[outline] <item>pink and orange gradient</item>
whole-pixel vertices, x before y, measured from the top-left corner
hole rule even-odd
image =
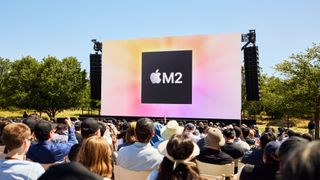
[[[240,119],[241,105],[241,33],[231,33],[233,34],[215,35],[204,35],[140,39],[105,41],[103,43],[102,69],[101,112],[102,115],[115,116],[129,116],[160,117],[201,118],[224,119]],[[141,62],[142,52],[157,51],[175,51],[177,50],[192,50],[193,55],[192,59],[193,63],[192,72],[192,104],[141,104]]]

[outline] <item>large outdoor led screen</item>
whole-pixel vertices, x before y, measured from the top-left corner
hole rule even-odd
[[[189,118],[232,119],[240,119],[241,101],[241,33],[231,33],[233,34],[215,35],[203,35],[170,37],[139,39],[103,41],[102,70],[101,111],[101,115],[112,116],[166,117]]]

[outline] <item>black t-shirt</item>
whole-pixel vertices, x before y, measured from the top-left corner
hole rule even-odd
[[[226,143],[225,145],[221,147],[221,150],[229,155],[234,159],[240,158],[244,155],[244,151],[243,150],[239,144],[230,143]]]
[[[208,148],[203,148],[200,152],[196,159],[202,162],[214,164],[218,164],[222,165],[231,163],[232,161],[233,163],[233,158],[227,154],[223,152],[220,150],[216,150]]]
[[[256,166],[247,164],[243,168],[240,176],[240,180],[276,180],[277,171],[279,170],[279,165],[277,164],[264,164],[260,166]]]

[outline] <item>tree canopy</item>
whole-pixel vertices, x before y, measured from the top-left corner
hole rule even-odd
[[[85,70],[81,70],[80,62],[74,57],[68,57],[60,60],[55,57],[51,56],[46,57],[40,62],[29,56],[13,62],[12,61],[10,69],[3,77],[3,90],[1,94],[5,97],[5,102],[7,106],[14,106],[20,108],[34,109],[38,111],[47,113],[49,117],[55,117],[56,114],[62,110],[74,107],[78,107],[84,102],[83,98],[86,93],[88,82]]]

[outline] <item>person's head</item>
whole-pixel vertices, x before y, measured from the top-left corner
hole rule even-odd
[[[137,121],[136,125],[135,134],[138,141],[138,142],[145,143],[149,143],[152,138],[154,135],[154,125],[152,120],[148,118],[141,118]]]
[[[286,179],[295,180],[301,180],[299,179],[308,180],[318,180],[320,176],[320,141],[314,141],[298,148],[290,154],[287,161],[284,164],[280,171],[281,178],[279,179],[284,180],[288,180]]]
[[[234,126],[234,129],[236,138],[237,138],[241,137],[242,133],[242,131],[240,127],[236,126]]]
[[[185,130],[186,132],[190,132],[193,133],[194,132],[196,127],[195,126],[193,123],[187,123],[185,126]]]
[[[263,156],[263,160],[265,163],[277,165],[278,168],[279,161],[277,153],[276,153],[280,146],[280,143],[276,141],[270,141],[269,144],[268,142],[264,148]]]
[[[101,135],[100,128],[98,121],[92,118],[88,118],[84,120],[83,120],[81,124],[81,134],[84,139],[92,136],[99,136]]]
[[[201,179],[199,173],[195,160],[195,158],[200,152],[198,145],[193,142],[192,139],[185,135],[179,134],[174,134],[170,139],[163,142],[159,144],[158,151],[159,149],[160,154],[164,155],[164,158],[161,164],[159,169],[159,173],[157,179]]]
[[[242,129],[244,139],[245,138],[249,136],[249,134],[250,128],[246,127],[244,127]]]
[[[290,129],[290,130],[287,131],[287,135],[290,137],[291,137],[296,135],[295,131],[294,131]]]
[[[269,132],[265,133],[260,137],[260,146],[263,150],[265,148],[266,144],[270,142],[271,141],[275,141],[276,139],[275,135],[273,133]]]
[[[217,128],[209,128],[207,135],[205,138],[205,143],[207,147],[215,149],[219,149],[225,144],[225,140],[221,131]]]
[[[161,130],[161,134],[162,138],[166,140],[170,139],[171,136],[175,134],[182,134],[184,129],[183,127],[179,126],[179,125],[176,120],[170,120]]]
[[[255,137],[255,130],[254,129],[250,129],[249,132],[249,133],[248,137],[253,138]]]
[[[24,120],[23,121],[24,125],[25,123],[30,129],[32,134],[34,131],[34,129],[36,125],[38,122],[38,120],[36,118],[30,117]]]
[[[103,136],[107,128],[105,124],[106,123],[104,123],[100,121],[98,122],[100,131],[100,136]]]
[[[51,165],[49,169],[45,171],[45,173],[40,176],[38,180],[86,180],[102,180],[102,178],[96,174],[93,173],[89,171],[89,170],[79,163],[75,162],[70,162],[72,163],[65,163],[57,164],[52,166]]]
[[[228,129],[223,130],[223,134],[227,141],[231,141],[234,140],[236,135],[234,130],[230,128],[226,128]]]
[[[22,123],[16,123],[14,124],[10,124],[4,127],[2,135],[2,139],[5,145],[5,146],[9,152],[14,151],[15,151],[20,154],[25,155],[28,150],[31,143],[30,142],[31,136],[31,132],[28,126]]]
[[[81,121],[79,121],[74,124],[75,128],[75,131],[81,131]]]
[[[132,143],[137,141],[136,136],[135,138],[135,134],[136,122],[130,122],[129,124],[128,122],[128,127],[126,131],[125,138],[125,142],[128,143]]]
[[[288,156],[298,148],[304,146],[308,143],[308,141],[302,138],[293,136],[295,137],[291,137],[284,141],[280,146],[280,147],[277,152],[280,162],[280,167],[282,167],[285,162],[288,161]]]
[[[77,157],[77,161],[79,162],[89,169],[90,171],[95,173],[103,177],[106,177],[111,178],[112,174],[112,169],[111,150],[109,144],[101,137],[96,136],[92,136],[83,141]]]
[[[311,142],[313,139],[312,135],[309,133],[304,133],[304,135],[303,133],[301,137]]]
[[[39,142],[47,141],[48,140],[52,137],[54,133],[54,129],[52,124],[50,122],[43,120],[39,121],[35,126],[34,131],[36,137]]]

